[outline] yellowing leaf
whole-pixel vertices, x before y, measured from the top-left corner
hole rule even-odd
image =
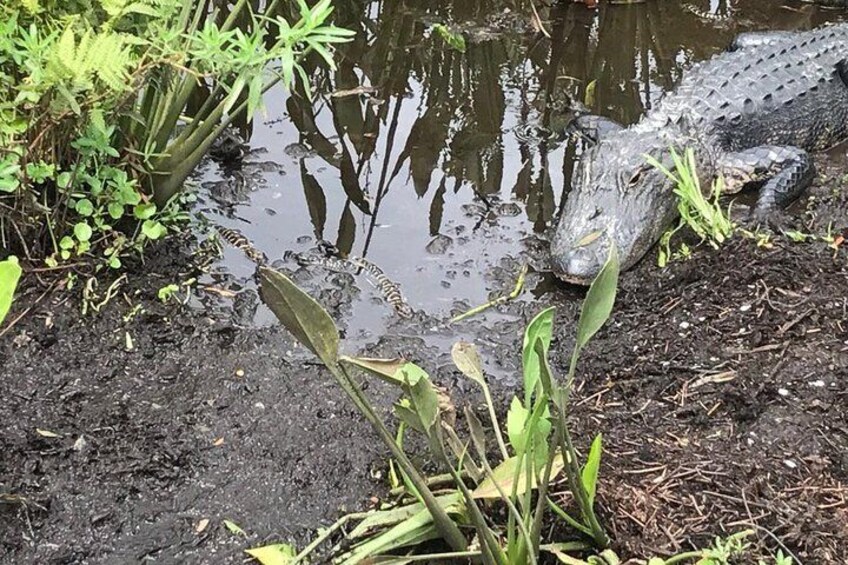
[[[387,359],[343,356],[339,360],[345,363],[353,365],[371,375],[379,378],[390,384],[401,386],[403,385],[402,375],[397,371],[408,362],[402,358]]]
[[[510,494],[513,490],[513,485],[516,478],[516,466],[519,460],[515,457],[511,457],[494,469],[492,475],[483,480],[472,493],[474,499],[496,499],[500,497],[497,485],[505,493]],[[516,494],[521,496],[527,489],[526,465],[521,468],[517,478]],[[560,453],[554,459],[551,474],[551,479],[555,478],[563,469],[564,461]],[[537,485],[535,476],[531,482],[531,487],[535,489]]]
[[[21,268],[16,257],[12,256],[5,260],[0,262],[0,324],[2,324],[10,308],[13,301],[13,296],[22,272]]]
[[[288,544],[275,544],[246,550],[246,553],[252,557],[262,565],[289,565],[293,560],[296,554],[294,547]]]
[[[484,376],[480,356],[473,344],[461,341],[454,344],[451,353],[454,363],[462,373],[482,386],[485,386]]]

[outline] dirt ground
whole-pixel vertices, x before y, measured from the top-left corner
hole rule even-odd
[[[157,302],[156,289],[192,274],[187,249],[151,257],[98,315],[81,316],[79,299],[34,285],[25,289],[11,316],[27,312],[0,341],[0,562],[5,564],[240,563],[245,548],[276,541],[302,542],[344,511],[367,508],[385,489],[386,452],[328,376],[279,328],[248,329],[233,324],[226,310],[191,310]],[[752,240],[736,239],[718,252],[699,247],[693,258],[660,271],[650,259],[624,275],[613,319],[585,351],[573,415],[575,434],[585,446],[592,434],[603,432],[606,449],[599,494],[600,511],[622,557],[665,555],[756,524],[758,537],[775,549],[778,539],[805,564],[845,564],[848,551],[848,267],[845,248],[834,249],[821,242],[794,243],[777,236],[768,248],[758,248]],[[455,333],[478,341],[491,371],[502,374],[517,370],[522,326],[546,304],[559,305],[555,366],[566,367],[581,290],[558,287],[503,306],[496,321],[460,323]],[[466,399],[471,388],[448,364],[448,356],[425,339],[434,321],[421,313],[411,322],[399,322],[367,352],[378,356],[402,352],[434,372],[438,382]],[[806,231],[840,237],[848,226],[848,187],[832,169],[784,221]],[[498,379],[500,397],[515,391],[514,381]],[[246,539],[225,529],[225,518],[245,529]],[[546,277],[534,273],[527,282],[547,289]],[[504,274],[523,260],[504,261]],[[127,318],[135,304],[144,310]]]

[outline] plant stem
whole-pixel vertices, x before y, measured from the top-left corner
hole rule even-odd
[[[422,477],[403,451],[396,444],[393,437],[382,421],[377,415],[357,383],[349,375],[343,366],[337,362],[332,366],[327,366],[361,412],[373,427],[418,491],[425,505],[433,518],[434,524],[439,532],[452,549],[459,551],[465,551],[467,547],[467,541],[455,523],[440,505]],[[456,473],[455,480],[459,477]]]
[[[290,565],[296,565],[305,558],[336,531],[350,521],[363,519],[375,513],[373,509],[372,511],[350,514],[343,516],[327,529],[322,529],[320,534],[314,539],[300,552],[293,558]]]

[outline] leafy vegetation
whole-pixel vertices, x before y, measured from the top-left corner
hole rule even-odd
[[[464,437],[456,423],[458,410],[445,390],[438,388],[422,368],[403,359],[374,359],[341,355],[338,331],[327,312],[283,274],[264,267],[260,269],[262,296],[282,324],[305,346],[319,358],[380,437],[394,459],[390,466],[395,502],[370,511],[346,515],[300,550],[283,542],[247,550],[263,565],[309,563],[317,550],[330,539],[343,538],[323,553],[335,563],[349,565],[365,562],[400,563],[465,559],[494,565],[535,564],[545,552],[570,565],[614,565],[622,562],[609,547],[610,541],[594,510],[604,441],[597,434],[583,459],[577,452],[568,427],[570,396],[581,351],[610,316],[615,299],[619,269],[615,248],[586,295],[577,326],[576,338],[567,375],[562,381],[553,375],[548,358],[553,333],[554,307],[540,312],[527,326],[522,345],[523,394],[512,398],[505,422],[499,421],[478,353],[472,343],[458,342],[450,353],[457,369],[480,388],[486,407],[485,414],[466,407],[462,411],[467,431]],[[749,551],[751,530],[718,539],[708,548],[640,562],[649,565],[729,565]],[[394,436],[364,392],[356,371],[393,385],[403,394],[393,408],[399,431]],[[403,450],[406,430],[419,433],[445,474],[427,477]],[[575,532],[568,541],[543,540],[543,526],[558,518]],[[551,496],[551,485],[562,476],[572,496],[568,509]],[[440,538],[449,548],[441,553],[422,553],[424,543]],[[792,560],[780,553],[775,558],[775,565],[791,565]]]
[[[729,217],[729,213],[721,209],[720,198],[724,189],[723,179],[720,177],[714,181],[708,192],[703,191],[698,177],[694,152],[691,148],[687,148],[682,157],[672,148],[671,153],[675,171],[671,171],[651,156],[646,156],[648,163],[655,167],[675,183],[674,191],[678,198],[678,208],[680,219],[677,226],[664,234],[660,243],[659,262],[660,266],[665,266],[671,257],[687,257],[690,253],[689,247],[682,243],[677,253],[671,251],[671,237],[684,227],[688,227],[699,237],[701,242],[706,242],[714,248],[718,248],[723,243],[733,234],[735,227]]]
[[[4,4],[0,9],[0,86],[4,94],[0,107],[0,204],[4,217],[1,234],[4,242],[14,241],[30,260],[46,258],[49,265],[96,253],[108,267],[120,268],[122,255],[131,250],[140,252],[148,241],[159,239],[186,216],[179,211],[179,194],[187,177],[214,141],[236,119],[249,118],[260,108],[262,92],[281,81],[289,87],[299,77],[309,89],[300,61],[311,52],[332,66],[331,44],[346,41],[352,33],[326,23],[333,10],[330,0],[321,0],[311,7],[303,0],[293,4],[270,0],[263,14],[253,13],[252,2],[237,0],[227,12],[210,8],[207,2],[179,2],[175,0],[83,0],[76,2],[32,0]]]
[[[568,373],[562,384],[553,374],[547,358],[552,337],[554,308],[545,309],[527,326],[522,351],[524,395],[512,399],[503,434],[476,349],[471,344],[457,343],[451,354],[458,369],[481,388],[487,407],[487,426],[469,407],[463,410],[469,437],[461,438],[455,424],[456,409],[448,395],[437,387],[421,367],[401,359],[381,360],[346,357],[339,354],[339,333],[326,311],[281,273],[264,267],[260,271],[262,297],[285,327],[321,360],[390,450],[402,479],[401,506],[366,515],[349,536],[358,542],[335,556],[340,563],[358,563],[366,558],[398,551],[437,537],[447,542],[451,551],[432,558],[473,557],[497,565],[536,563],[542,550],[557,554],[578,549],[606,549],[610,542],[594,510],[603,439],[597,435],[582,465],[567,426],[570,395],[580,352],[609,317],[615,297],[619,270],[615,249],[589,291],[577,326],[577,338]],[[358,370],[397,386],[405,395],[393,407],[401,429],[413,430],[424,437],[434,459],[447,471],[446,486],[438,496],[420,469],[414,465],[403,450],[403,431],[395,437],[364,393],[353,371]],[[547,544],[542,542],[542,526],[548,511],[552,511],[591,543]],[[562,472],[574,498],[574,511],[563,509],[549,495],[549,484]],[[494,521],[490,505],[499,501],[507,515],[504,521]],[[480,545],[474,546],[459,526],[472,525]],[[302,562],[316,546],[311,544],[293,558],[292,562]],[[274,554],[292,551],[289,546],[274,546]],[[490,436],[494,436],[496,448],[490,449]]]

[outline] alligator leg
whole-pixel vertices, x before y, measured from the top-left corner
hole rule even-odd
[[[737,192],[745,185],[751,183],[764,182],[752,215],[756,219],[762,219],[776,208],[785,206],[800,195],[813,181],[815,174],[815,167],[809,154],[801,149],[789,146],[761,146],[725,155],[721,160],[720,170],[725,182],[726,192]]]
[[[570,123],[566,129],[566,133],[587,141],[592,144],[596,144],[603,138],[623,129],[625,127],[613,120],[602,116],[591,114],[585,114],[577,117]]]
[[[727,51],[736,51],[745,48],[754,47],[771,44],[789,38],[793,38],[794,32],[786,31],[759,31],[755,32],[750,32],[742,33],[735,37],[728,47]]]

